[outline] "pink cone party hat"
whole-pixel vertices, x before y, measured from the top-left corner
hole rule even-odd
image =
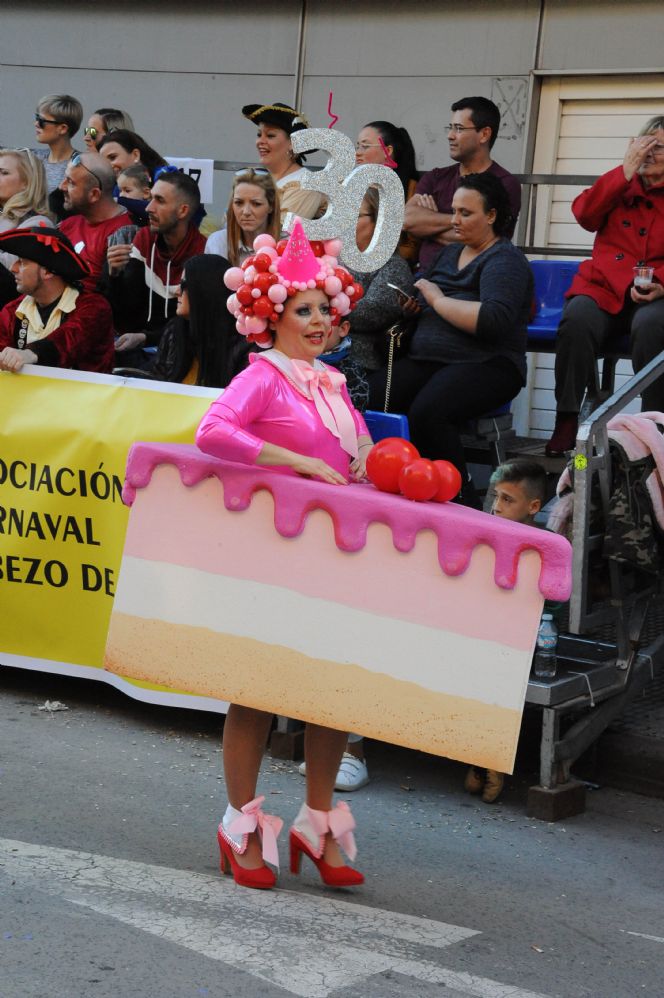
[[[277,270],[281,276],[297,286],[307,286],[309,281],[315,282],[320,270],[320,264],[313,252],[309,241],[304,232],[300,219],[296,218],[291,234],[284,251],[277,264]]]

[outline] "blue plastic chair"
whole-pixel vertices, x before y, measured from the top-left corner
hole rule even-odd
[[[570,286],[581,261],[549,260],[530,261],[535,283],[536,312],[528,327],[528,338],[534,340],[545,341],[552,346],[555,340],[565,301],[564,295]]]
[[[373,441],[376,442],[387,437],[400,437],[410,441],[408,421],[406,415],[367,410],[363,413],[364,418]]]

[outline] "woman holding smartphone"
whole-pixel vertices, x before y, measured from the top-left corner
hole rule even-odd
[[[450,460],[460,470],[464,483],[461,501],[468,505],[479,505],[468,478],[461,439],[462,424],[510,401],[518,394],[526,379],[526,337],[533,285],[532,273],[525,257],[504,235],[511,221],[509,204],[503,185],[488,172],[466,176],[453,197],[453,226],[458,242],[445,246],[424,277],[414,283],[419,293],[417,303],[406,306],[406,313],[417,314],[417,324],[406,357],[395,361],[391,380],[390,411],[408,414],[411,438],[424,458]],[[388,372],[384,369],[371,378],[369,406],[373,409],[383,408]]]

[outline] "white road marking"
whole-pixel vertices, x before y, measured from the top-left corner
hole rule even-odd
[[[664,938],[653,935],[646,934],[632,931],[625,930],[627,934],[662,943],[664,943]]]
[[[484,998],[542,998],[546,996],[470,974],[450,970],[426,959],[426,948],[439,950],[478,934],[475,930],[437,921],[374,908],[348,901],[280,890],[262,893],[235,887],[230,879],[0,838],[0,865],[13,879],[34,882],[35,887],[169,941],[229,965],[304,998],[326,998],[333,991],[358,985],[372,975],[390,971],[424,982],[443,984],[461,994]]]

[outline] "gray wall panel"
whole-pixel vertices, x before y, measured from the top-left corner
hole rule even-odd
[[[478,75],[520,75],[530,72],[536,38],[539,0],[467,0],[462,4],[455,2],[431,2],[424,4],[415,0],[385,0],[381,3],[364,0],[346,5],[331,5],[324,0],[312,0],[309,4],[309,23],[305,69],[319,76],[385,76],[387,69],[394,76],[421,76],[428,77]]]
[[[446,126],[450,119],[450,105],[460,97],[475,95],[491,97],[503,111],[501,133],[494,148],[494,158],[507,168],[519,173],[524,140],[528,85],[527,78],[456,77],[416,78],[403,77],[343,78],[331,81],[329,77],[306,76],[304,81],[303,107],[311,122],[325,127],[329,122],[327,111],[329,90],[334,89],[333,112],[340,117],[336,127],[355,139],[360,128],[371,120],[386,119],[407,128],[415,146],[418,169],[425,170],[449,164]]]
[[[3,4],[0,38],[0,63],[42,66],[78,67],[93,70],[99,67],[111,67],[117,70],[166,71],[173,73],[200,72],[263,75],[292,73],[295,65],[300,4],[297,0],[281,0],[276,7],[263,6],[258,19],[254,11],[247,12],[242,5],[228,0],[199,0],[188,5],[167,0],[118,0],[112,3],[51,0],[44,2],[29,1],[9,8]]]
[[[635,69],[640,67],[654,69],[664,68],[664,2],[658,0],[547,0],[543,24],[541,69],[565,71]]]

